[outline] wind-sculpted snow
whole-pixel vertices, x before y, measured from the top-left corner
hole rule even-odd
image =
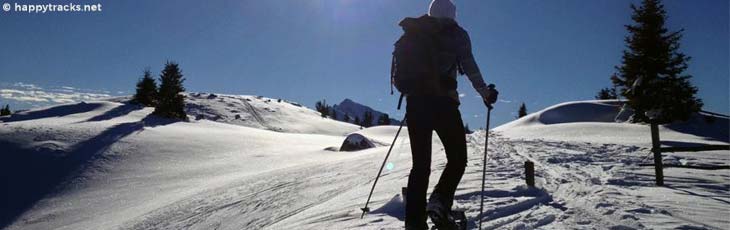
[[[600,100],[596,101],[585,101],[567,102],[554,105],[537,112],[529,114],[519,119],[500,126],[494,130],[511,129],[517,127],[536,125],[545,125],[569,123],[584,122],[614,122],[614,119],[620,110],[620,103],[615,100]]]
[[[597,101],[593,102],[580,102],[564,103],[553,106],[546,109],[539,115],[539,121],[544,124],[551,124],[575,122],[613,122],[620,109],[618,103],[606,101]]]
[[[619,102],[614,100],[599,100],[597,101],[579,101],[562,103],[528,115],[524,117],[497,127],[493,129],[506,137],[528,139],[540,139],[558,141],[566,141],[600,143],[617,143],[641,146],[651,146],[649,124],[617,123],[613,119],[619,111]],[[704,113],[694,114],[688,121],[681,121],[659,127],[661,139],[665,146],[708,144],[725,144],[730,143],[729,124],[728,118]]]
[[[153,109],[112,102],[90,102],[51,107],[12,116],[0,124],[0,147],[5,150],[0,158],[3,185],[0,226],[12,229],[95,229],[114,228],[136,217],[210,188],[215,188],[254,174],[304,164],[327,162],[360,155],[345,155],[324,151],[323,146],[340,144],[345,137],[316,134],[297,134],[276,132],[203,120],[184,122],[163,119],[150,115]],[[335,125],[318,128],[339,127]]]
[[[343,122],[321,117],[319,113],[310,109],[303,107],[299,104],[279,99],[275,99],[257,96],[234,95],[199,93],[188,93],[186,99],[186,111],[189,116],[197,121],[202,119],[231,124],[280,132],[337,135],[344,135],[358,130],[358,126]]]

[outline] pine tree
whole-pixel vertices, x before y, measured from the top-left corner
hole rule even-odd
[[[158,98],[155,108],[154,114],[164,117],[187,120],[186,114],[184,110],[184,95],[182,94],[185,90],[182,84],[185,79],[182,74],[178,64],[173,62],[167,62],[160,76],[160,84]]]
[[[377,125],[390,125],[390,119],[388,114],[381,114],[378,119]]]
[[[335,109],[334,108],[330,108],[330,118],[336,120],[337,120],[338,115]]]
[[[364,114],[362,122],[362,126],[365,127],[371,127],[372,125],[373,119],[373,115],[371,111],[366,111]]]
[[[138,82],[136,86],[136,92],[133,99],[133,102],[146,106],[154,106],[157,100],[156,98],[158,93],[157,85],[154,79],[150,70],[146,69],[144,72],[143,76]]]
[[[682,34],[683,30],[670,32],[665,28],[666,12],[660,0],[643,0],[641,6],[630,5],[633,12],[632,18],[635,24],[625,26],[630,34],[626,37],[627,49],[623,53],[621,66],[616,67],[618,73],[612,78],[613,84],[620,88],[620,94],[628,100],[628,104],[635,110],[633,122],[649,121],[644,112],[655,110],[659,112],[658,122],[665,123],[677,120],[687,120],[691,114],[700,110],[703,104],[701,100],[696,98],[697,88],[691,85],[689,80],[692,76],[684,73],[688,66],[689,57],[679,51]]]
[[[321,117],[325,118],[329,115],[330,115],[331,106],[330,106],[326,104],[326,100],[321,100],[323,101],[317,101],[315,104],[315,110],[320,113]]]
[[[11,115],[12,113],[12,111],[10,109],[8,104],[6,104],[6,106],[1,109],[0,110],[0,116],[4,116]]]
[[[346,113],[345,112],[343,119],[344,122],[350,122],[350,118],[348,114]]]
[[[361,121],[360,121],[359,117],[356,116],[354,120],[354,124],[361,126],[363,126]]]
[[[518,113],[518,118],[521,118],[527,115],[527,111],[525,103],[523,102],[519,108]]]
[[[595,97],[595,99],[600,100],[617,99],[618,97],[615,88],[604,88],[600,90]]]
[[[468,125],[469,124],[465,124],[464,128],[465,134],[470,134],[474,132],[471,130],[470,129]]]

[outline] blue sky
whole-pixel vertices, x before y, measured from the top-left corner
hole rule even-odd
[[[187,79],[185,85],[189,91],[260,95],[297,101],[311,106],[321,98],[333,103],[349,98],[385,112],[402,115],[402,111],[395,111],[398,97],[389,95],[389,67],[392,44],[402,32],[396,23],[405,16],[417,16],[426,12],[429,0],[306,0],[136,1],[84,1],[74,3],[101,3],[104,11],[96,13],[58,13],[32,14],[17,12],[0,12],[0,84],[9,85],[18,83],[107,91],[111,94],[130,92],[146,66],[158,73],[167,59],[179,62]],[[493,124],[497,125],[514,119],[519,104],[525,102],[530,113],[562,101],[592,99],[598,89],[610,85],[609,77],[619,63],[626,33],[624,25],[630,23],[630,0],[528,0],[522,1],[458,0],[458,22],[470,32],[475,56],[487,82],[495,83],[500,91],[501,100],[494,111]],[[692,82],[699,88],[706,110],[729,114],[729,84],[728,0],[665,0],[669,30],[685,29],[681,50],[693,57],[688,72],[694,76]],[[461,108],[464,120],[473,128],[484,126],[484,108],[465,78],[461,78],[459,89],[464,95]],[[9,103],[16,108],[28,105],[0,97],[0,104]],[[46,1],[15,0],[19,4],[50,3]]]

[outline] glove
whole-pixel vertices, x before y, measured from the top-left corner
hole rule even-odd
[[[491,109],[493,104],[497,101],[499,92],[496,90],[494,85],[490,83],[490,85],[477,89],[478,92],[481,96],[486,106]]]

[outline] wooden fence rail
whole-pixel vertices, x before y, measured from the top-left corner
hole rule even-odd
[[[654,157],[654,164],[644,164],[639,166],[655,166],[656,185],[663,186],[664,184],[663,168],[666,167],[691,168],[696,169],[708,169],[712,170],[723,169],[730,169],[730,166],[700,166],[678,165],[664,165],[662,162],[662,152],[694,152],[707,151],[730,150],[730,145],[707,145],[684,147],[661,147],[661,143],[658,128],[658,122],[652,120],[650,125],[652,141],[652,150]]]

